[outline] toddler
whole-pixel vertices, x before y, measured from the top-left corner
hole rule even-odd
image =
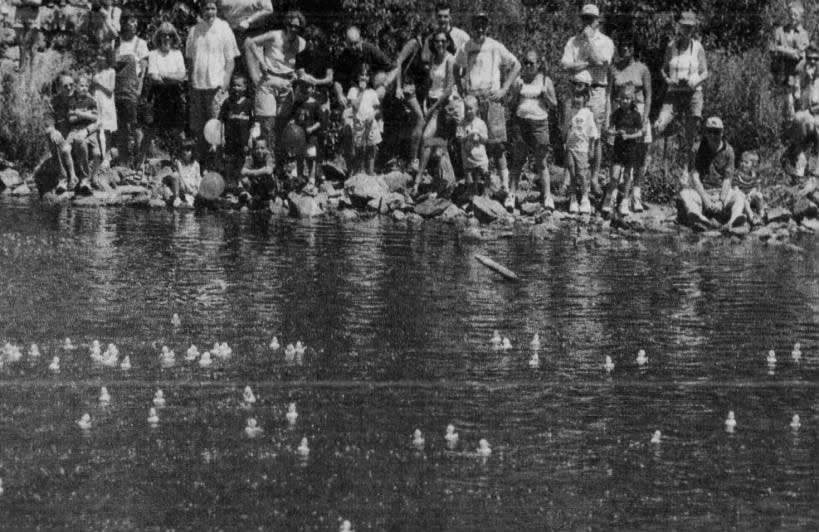
[[[618,190],[618,184],[621,200],[618,211],[621,216],[626,216],[630,213],[629,208],[629,199],[634,173],[639,167],[641,159],[642,139],[644,135],[642,115],[637,109],[635,101],[635,89],[633,83],[627,83],[621,87],[617,96],[618,107],[611,116],[612,127],[608,131],[609,136],[613,141],[613,163],[608,188],[602,209],[604,213],[609,213],[617,206]]]
[[[593,114],[588,105],[590,95],[591,77],[587,71],[582,71],[572,78],[573,95],[564,114],[565,164],[571,180],[571,194],[569,212],[573,214],[591,214],[591,207],[589,193],[590,147],[593,141],[599,139],[600,134],[595,122]]]
[[[485,191],[485,181],[488,174],[488,165],[489,161],[486,146],[488,139],[488,127],[478,114],[478,100],[474,95],[469,95],[464,98],[464,120],[457,129],[456,135],[460,141],[462,152],[462,158],[467,187],[471,190],[476,187]]]
[[[181,151],[181,156],[174,161],[174,173],[165,178],[165,184],[170,188],[172,193],[170,202],[173,207],[178,207],[184,202],[190,206],[194,205],[195,200],[198,195],[202,179],[199,163],[194,159],[195,141],[188,139],[182,142]]]

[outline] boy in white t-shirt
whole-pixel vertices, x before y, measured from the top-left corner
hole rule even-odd
[[[565,143],[565,164],[571,178],[571,195],[569,209],[570,213],[591,214],[591,206],[589,198],[590,183],[589,179],[590,161],[590,149],[594,141],[600,139],[600,133],[595,121],[593,113],[588,106],[591,77],[587,71],[581,71],[572,78],[573,94],[565,113],[564,133]],[[580,196],[580,202],[578,206],[578,196]]]
[[[464,98],[464,119],[457,129],[457,136],[461,143],[463,167],[465,172],[467,186],[471,191],[474,185],[485,191],[485,181],[488,174],[488,167],[489,161],[486,146],[489,137],[487,125],[478,115],[479,110],[477,97],[469,95]]]

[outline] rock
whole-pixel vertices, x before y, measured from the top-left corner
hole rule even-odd
[[[325,181],[319,187],[319,191],[326,194],[330,198],[335,198],[341,196],[342,192],[338,190],[329,182]]]
[[[30,195],[32,191],[27,184],[23,183],[15,188],[11,191],[11,195],[16,196],[25,196]]]
[[[167,207],[167,202],[159,198],[152,198],[147,203],[148,207],[153,208],[163,208]]]
[[[7,168],[7,169],[0,171],[0,190],[11,190],[25,183],[20,176],[18,171],[11,168]]]
[[[791,216],[791,212],[787,209],[783,207],[778,207],[771,209],[767,212],[766,221],[767,223],[782,222],[787,222]]]
[[[480,229],[476,227],[468,227],[463,234],[463,238],[467,240],[473,240],[480,241],[486,239],[486,237]]]
[[[288,196],[290,207],[290,214],[297,217],[304,218],[314,217],[322,215],[324,211],[318,197],[316,196],[303,195],[292,191]]]
[[[453,205],[448,199],[442,198],[430,198],[415,206],[415,213],[425,218],[431,218],[440,215],[446,211],[448,207]]]
[[[325,179],[338,182],[340,181],[344,181],[346,177],[346,170],[344,167],[343,162],[326,162],[321,165],[321,169],[325,178]]]
[[[406,218],[409,223],[414,224],[419,224],[423,222],[424,218],[418,214],[416,213],[409,213]]]
[[[390,192],[402,192],[408,189],[413,184],[413,178],[408,174],[396,171],[382,176]]]
[[[406,201],[405,196],[401,193],[396,192],[392,192],[385,197],[384,200],[386,204],[389,211],[393,211],[399,209],[404,209],[406,206]]]
[[[454,204],[450,203],[450,204],[440,215],[441,220],[453,221],[466,218],[466,212],[461,209]]]
[[[537,203],[540,198],[540,192],[533,190],[526,190],[518,189],[515,195],[517,204],[522,205],[525,203]]]
[[[49,157],[39,163],[32,173],[33,178],[40,196],[44,196],[48,192],[54,190],[59,180],[59,168],[55,159]]]
[[[389,208],[386,199],[387,195],[372,199],[367,203],[367,207],[372,210],[376,211],[380,214],[385,214],[389,212]]]
[[[358,174],[345,181],[344,188],[354,205],[358,207],[365,207],[372,199],[379,199],[389,194],[389,190],[382,176],[369,176],[365,174]]]
[[[472,200],[472,204],[473,212],[480,222],[485,223],[490,223],[496,220],[505,220],[511,217],[504,207],[499,202],[484,196],[475,196]]]
[[[520,208],[521,213],[529,216],[534,215],[540,212],[543,208],[541,204],[536,202],[524,202],[526,203],[521,203]]]
[[[338,216],[341,220],[348,221],[356,221],[360,219],[359,213],[354,210],[346,208],[338,211]]]
[[[800,220],[807,217],[815,217],[819,211],[814,203],[805,197],[802,197],[795,202],[793,209],[793,219]]]
[[[801,221],[801,226],[814,233],[819,232],[819,221],[815,218],[806,218]]]
[[[392,213],[392,218],[396,221],[401,221],[405,219],[406,219],[406,213],[400,210],[394,210]]]

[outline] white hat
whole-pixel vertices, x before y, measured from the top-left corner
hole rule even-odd
[[[712,116],[706,120],[705,127],[707,129],[720,129],[720,130],[724,129],[723,121],[717,116]]]
[[[587,70],[583,70],[575,74],[572,78],[572,83],[582,83],[588,85],[592,85],[592,79],[590,74]]]
[[[587,16],[600,17],[600,12],[598,7],[594,4],[585,4],[582,8],[581,12],[581,16]]]

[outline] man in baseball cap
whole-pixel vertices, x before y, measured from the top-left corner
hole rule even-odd
[[[613,59],[615,49],[613,41],[599,30],[600,20],[600,9],[594,4],[586,4],[581,8],[580,16],[581,32],[570,38],[565,46],[561,63],[564,69],[571,75],[587,70],[591,77],[590,96],[588,105],[594,115],[598,130],[607,130],[609,109],[609,96],[608,91],[609,81],[608,72]],[[591,185],[594,195],[601,194],[598,177],[602,159],[602,147],[598,138],[592,147],[592,162]]]
[[[683,183],[684,187],[680,192],[677,199],[678,219],[682,222],[696,227],[729,229],[746,223],[745,208],[745,195],[737,188],[733,186],[735,159],[734,150],[724,138],[724,125],[720,117],[712,116],[706,120],[704,137],[695,150],[693,156],[693,166],[688,183]]]

